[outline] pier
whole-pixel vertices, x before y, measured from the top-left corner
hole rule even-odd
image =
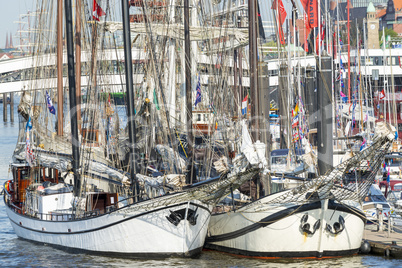
[[[363,237],[363,241],[367,241],[370,246],[370,254],[383,255],[381,256],[396,258],[402,258],[402,225],[394,225],[391,229],[391,231],[386,230],[382,231],[377,231],[377,225],[367,225],[365,229]]]
[[[14,93],[11,92],[8,98],[7,95],[8,95],[7,93],[3,93],[3,121],[5,122],[9,121],[8,120],[7,106],[10,105],[10,121],[13,122],[14,122]]]

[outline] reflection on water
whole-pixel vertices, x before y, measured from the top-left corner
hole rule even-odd
[[[3,201],[1,199],[0,206],[0,267],[61,267],[90,267],[166,267],[170,266],[179,267],[291,267],[326,267],[330,268],[337,267],[402,267],[402,260],[394,259],[389,259],[379,256],[364,255],[333,259],[314,260],[265,260],[241,258],[213,251],[203,251],[201,255],[193,259],[171,258],[159,260],[137,260],[105,257],[82,254],[71,254],[61,250],[48,246],[18,239],[14,232],[6,215]],[[7,179],[11,179],[11,175],[8,172],[8,167],[17,140],[18,122],[3,122],[3,107],[0,103],[0,180],[1,186]],[[18,120],[17,113],[14,118]],[[15,106],[14,111],[18,111]]]

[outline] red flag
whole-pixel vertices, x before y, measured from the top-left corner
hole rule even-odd
[[[301,0],[301,3],[306,13],[308,13],[308,8],[309,0]]]
[[[312,28],[317,27],[318,27],[318,9],[317,0],[308,0],[308,17],[309,23]]]
[[[305,14],[304,17],[304,49],[307,53],[308,51],[308,38],[311,31],[311,29],[308,19],[307,14]]]
[[[385,94],[385,90],[383,89],[379,94],[379,96],[380,100],[384,99],[386,95]]]
[[[93,3],[93,19],[99,21],[99,18],[102,16],[106,15],[106,14],[98,4],[96,0],[94,0]]]
[[[278,14],[280,25],[281,26],[286,18],[287,17],[287,13],[284,7],[282,0],[279,0],[279,5]],[[274,0],[271,9],[272,9],[276,10],[277,8],[276,4],[276,0]]]
[[[321,46],[322,48],[324,37],[325,39],[325,27],[322,23],[321,26],[321,34],[320,32],[318,36],[317,34],[316,41],[316,53],[318,56],[320,49]],[[320,34],[320,39],[319,37]]]
[[[286,18],[287,14],[286,10],[285,9],[282,0],[279,0],[279,6],[278,11],[277,9],[277,0],[274,0],[271,9],[272,9],[277,10],[278,13],[277,15],[278,29],[279,40],[282,45],[284,45],[285,44],[284,35],[282,27],[282,25]]]

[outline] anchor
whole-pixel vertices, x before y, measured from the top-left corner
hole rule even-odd
[[[335,234],[341,233],[345,228],[345,224],[344,226],[345,221],[343,217],[340,214],[338,221],[333,224],[333,231],[331,226],[327,222],[326,226],[326,230],[332,234],[337,235]]]
[[[310,225],[311,224],[307,223],[308,219],[308,214],[306,214],[302,216],[300,227],[302,231],[310,235],[313,235],[320,227],[320,219],[319,219],[314,223],[313,227],[313,231],[310,231]]]

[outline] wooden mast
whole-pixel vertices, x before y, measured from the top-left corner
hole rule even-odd
[[[69,93],[70,105],[70,111],[71,129],[72,139],[71,137],[72,145],[72,165],[74,177],[74,196],[79,196],[81,185],[80,179],[78,171],[80,158],[79,149],[78,127],[77,124],[77,113],[73,112],[76,110],[76,89],[74,67],[74,53],[73,40],[72,11],[71,0],[65,0],[66,33],[68,68]]]
[[[127,95],[127,102],[128,124],[129,137],[130,155],[130,176],[131,184],[133,187],[133,192],[135,197],[135,201],[138,201],[139,188],[136,177],[135,160],[136,162],[135,151],[136,138],[135,135],[135,122],[134,115],[135,117],[134,106],[134,95],[133,84],[132,65],[131,42],[131,37],[129,21],[129,9],[127,0],[122,0],[122,9],[123,31],[125,66],[126,89]]]
[[[347,16],[348,40],[348,96],[349,104],[351,101],[351,95],[350,82],[351,78],[350,65],[351,65],[350,58],[350,21],[350,0],[347,0]]]
[[[249,18],[249,42],[250,50],[249,48],[250,74],[250,83],[251,105],[252,109],[251,114],[251,119],[253,123],[252,136],[255,141],[260,139],[259,119],[259,105],[258,82],[257,51],[257,30],[256,7],[256,0],[249,0],[248,14]]]
[[[191,65],[190,44],[189,21],[190,16],[189,15],[189,0],[184,0],[184,33],[185,41],[184,39],[185,45],[185,77],[186,101],[187,119],[186,117],[187,125],[187,154],[189,158],[189,164],[190,170],[188,170],[190,176],[189,183],[192,183],[193,173],[194,171],[192,158],[193,152],[193,142],[192,121],[193,123],[192,116],[192,103],[191,80],[191,68],[190,63]]]
[[[62,136],[63,134],[63,38],[63,15],[62,11],[63,7],[63,0],[58,0],[57,5],[57,49],[57,96],[57,135]]]

